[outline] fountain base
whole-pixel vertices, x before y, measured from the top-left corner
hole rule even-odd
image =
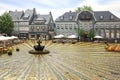
[[[34,54],[48,54],[50,52],[47,50],[39,51],[31,50],[30,49],[29,53]]]

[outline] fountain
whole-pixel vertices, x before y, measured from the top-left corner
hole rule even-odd
[[[48,50],[44,50],[44,47],[46,46],[41,46],[40,43],[41,45],[41,41],[39,39],[37,42],[38,45],[34,45],[34,50],[30,50],[29,53],[36,54],[46,54],[50,52]]]

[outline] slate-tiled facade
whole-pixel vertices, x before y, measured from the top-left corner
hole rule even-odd
[[[61,34],[65,34],[63,35],[68,36],[72,34],[79,36],[78,35],[78,31],[81,27],[83,29],[85,33],[89,33],[87,32],[91,29],[94,29],[95,35],[99,35],[104,37],[102,38],[109,40],[109,41],[113,41],[115,40],[120,41],[120,19],[113,14],[109,11],[94,11],[92,12],[88,11],[84,11],[80,13],[74,12],[69,11],[71,12],[66,12],[62,15],[58,17],[55,21],[56,26],[55,28],[55,32],[57,35]]]
[[[53,18],[51,12],[49,14],[45,15],[43,15],[37,14],[35,8],[31,9],[27,9],[24,13],[24,11],[16,11],[18,10],[14,11],[9,11],[10,16],[12,16],[14,23],[14,29],[13,34],[16,35],[17,35],[21,38],[37,39],[40,38],[49,39],[54,36],[51,34],[54,34],[54,23]]]

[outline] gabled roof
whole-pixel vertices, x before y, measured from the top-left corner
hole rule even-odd
[[[96,21],[120,21],[120,19],[113,14],[109,11],[95,11],[93,12],[96,19]]]
[[[41,22],[44,22],[42,24],[48,24],[50,20],[51,16],[49,14],[47,15],[43,15],[37,14],[34,18],[32,24],[37,24],[35,23],[41,24]]]
[[[9,15],[12,17],[13,21],[19,21],[22,17],[24,14],[24,12],[22,11],[9,11]]]
[[[30,21],[33,15],[34,11],[34,9],[27,9],[24,14],[24,15],[21,20],[24,21]]]
[[[120,18],[117,17],[109,11],[93,11],[92,14],[93,12],[92,16],[93,15],[95,21],[109,21],[107,22],[114,21],[112,22],[116,21],[120,21]],[[65,12],[64,14],[58,17],[55,21],[58,22],[66,22],[64,21],[68,22],[66,21],[70,22],[73,21],[77,21],[78,15],[78,14],[82,14],[83,15],[82,11],[81,13],[73,12]],[[72,19],[71,17],[72,15]]]
[[[75,21],[76,20],[77,12],[73,12],[69,11],[71,12],[67,12],[62,15],[55,20],[56,22],[59,21],[57,22],[62,21]]]
[[[21,11],[9,11],[10,16],[12,17],[13,21],[30,21],[34,13],[34,10],[36,9],[27,9],[25,12]]]

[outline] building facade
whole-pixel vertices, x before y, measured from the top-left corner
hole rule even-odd
[[[95,35],[99,35],[103,37],[105,39],[109,41],[114,42],[116,39],[119,43],[120,39],[120,19],[113,14],[109,11],[92,11],[94,12],[87,11],[83,11],[79,13],[75,12],[70,12],[72,11],[68,12],[67,12],[57,18],[55,21],[56,26],[55,27],[55,32],[57,35],[62,34],[66,36],[68,36],[72,34],[75,35],[79,36],[78,34],[80,29],[83,29],[86,36],[87,36],[90,29],[93,29],[95,34]]]
[[[54,23],[53,18],[51,12],[49,14],[45,15],[43,15],[37,14],[35,8],[33,9],[28,9],[24,12],[25,11],[9,11],[9,13],[12,18],[14,22],[14,29],[13,34],[19,36],[21,38],[36,39],[42,38],[43,39],[49,39],[53,37],[54,31]]]

